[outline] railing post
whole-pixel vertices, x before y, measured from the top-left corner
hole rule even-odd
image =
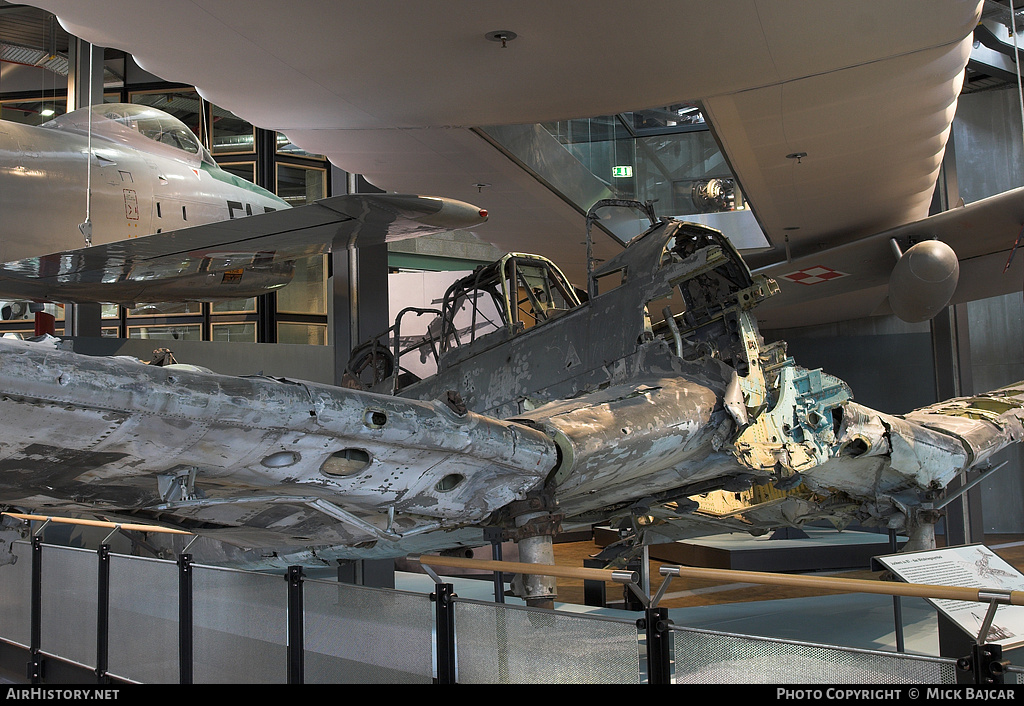
[[[188,554],[180,554],[177,561],[178,569],[179,609],[178,624],[179,684],[193,684],[193,603],[192,556]]]
[[[495,561],[502,561],[502,530],[495,528],[485,528],[484,531],[485,538],[491,543],[491,558]],[[494,602],[500,604],[504,604],[504,582],[503,573],[499,568],[493,572],[494,594]]]
[[[289,566],[285,577],[288,583],[288,592],[287,631],[288,635],[287,650],[288,654],[287,677],[288,684],[304,684],[304,678],[303,587],[303,571],[301,566]]]
[[[110,682],[107,672],[108,664],[109,630],[110,561],[110,544],[101,544],[98,550],[97,601],[96,642],[96,665],[95,672],[98,684],[105,684]]]
[[[456,684],[455,632],[454,621],[454,605],[452,600],[455,596],[453,584],[436,584],[436,591],[430,595],[435,604],[437,652],[437,680],[439,684]]]
[[[27,677],[32,684],[40,684],[42,679],[42,661],[40,657],[41,629],[41,586],[42,564],[42,538],[37,534],[32,536],[31,590],[30,621],[30,660],[27,664]]]
[[[670,653],[671,639],[671,631],[667,608],[646,608],[645,617],[640,621],[646,632],[646,648],[648,671],[648,683],[653,684],[671,684],[671,657]]]
[[[994,644],[973,644],[971,655],[957,660],[957,667],[962,671],[971,673],[974,684],[983,684],[988,685],[1003,684],[1005,672],[1009,662],[1002,659],[1002,645]]]

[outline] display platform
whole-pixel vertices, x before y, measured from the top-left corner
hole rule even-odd
[[[814,571],[870,568],[872,557],[892,553],[888,534],[848,530],[841,532],[828,528],[816,528],[810,527],[795,532],[768,534],[758,537],[743,533],[730,533],[689,539],[667,544],[658,544],[650,546],[650,556],[652,560],[689,566],[724,569],[777,572]],[[618,534],[610,528],[595,528],[594,540],[601,547],[618,540]],[[900,548],[906,541],[906,537],[898,537],[897,543]]]

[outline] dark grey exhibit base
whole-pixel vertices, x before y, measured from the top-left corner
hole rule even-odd
[[[887,534],[851,530],[840,532],[825,528],[808,528],[802,531],[779,532],[759,537],[734,533],[683,540],[672,543],[651,545],[649,559],[673,564],[722,569],[775,572],[816,571],[869,568],[872,557],[894,553]],[[606,546],[617,540],[617,533],[609,528],[596,528],[594,541],[600,546]],[[901,536],[896,542],[901,547],[907,538]]]

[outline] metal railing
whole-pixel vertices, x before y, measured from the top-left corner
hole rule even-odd
[[[1005,674],[1015,679],[1020,670],[1007,666],[997,647],[980,641],[976,652],[957,660],[748,636],[675,626],[660,602],[669,581],[679,575],[894,594],[1020,604],[1022,592],[1000,592],[849,579],[664,567],[661,591],[650,597],[639,587],[637,572],[421,556],[417,559],[436,584],[431,594],[356,586],[307,576],[296,566],[283,576],[194,564],[187,553],[173,561],[114,554],[105,543],[96,551],[42,543],[38,531],[31,541],[13,543],[15,562],[0,567],[0,640],[23,649],[30,683],[58,683],[69,665],[97,683],[400,683],[688,683],[693,681],[787,683],[953,683],[969,677],[975,683],[1002,683]],[[486,602],[457,597],[453,585],[439,576],[443,566],[613,582],[627,586],[645,607],[639,620]]]

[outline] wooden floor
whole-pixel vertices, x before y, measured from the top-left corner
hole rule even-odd
[[[833,595],[840,592],[820,590],[771,586],[741,583],[673,578],[667,592],[659,605],[668,608],[676,608],[827,595]],[[988,535],[982,543],[1014,567],[1024,572],[1024,535]],[[555,544],[555,563],[559,565],[581,567],[584,561],[601,551],[601,547],[593,541],[581,541]],[[557,602],[585,605],[583,581],[559,578]],[[882,580],[882,572],[875,572],[865,569],[828,572],[818,575],[831,575],[847,578]],[[650,570],[651,592],[656,592],[664,579],[658,571],[663,562],[652,560]],[[608,602],[622,600],[622,587],[608,583],[605,588]]]

